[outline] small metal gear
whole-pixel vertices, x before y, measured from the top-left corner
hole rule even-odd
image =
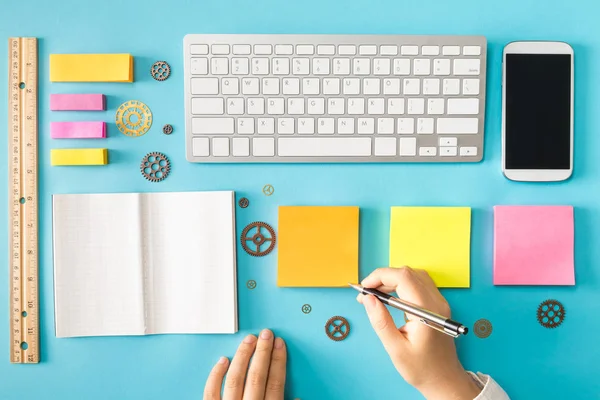
[[[241,208],[247,208],[249,205],[249,200],[246,198],[244,197],[240,199],[238,203]]]
[[[257,284],[255,280],[248,280],[246,285],[248,289],[253,290],[256,288]]]
[[[164,134],[167,135],[168,135],[172,134],[173,130],[173,126],[169,124],[165,124],[162,129]]]
[[[152,182],[159,182],[165,179],[168,175],[170,171],[170,164],[169,160],[163,153],[155,152],[151,152],[146,155],[142,160],[140,167],[141,172],[144,177],[148,180]]]
[[[241,235],[241,243],[244,250],[250,255],[258,257],[264,256],[270,253],[274,249],[276,242],[276,235],[274,229],[269,225],[263,222],[253,222],[245,227]],[[266,249],[261,251],[261,246],[266,243],[270,243]],[[251,242],[256,248],[255,250],[249,247],[247,242]],[[266,236],[262,233],[262,229],[266,230],[270,236]],[[249,232],[256,228],[256,233],[249,236]]]
[[[474,327],[473,329],[476,336],[480,338],[486,338],[490,336],[492,332],[492,325],[490,321],[486,319],[479,319],[479,320],[475,322]]]
[[[165,61],[156,61],[152,66],[150,71],[153,78],[154,79],[158,81],[163,81],[167,79],[170,75],[171,70],[169,64]]]
[[[312,308],[310,304],[304,304],[301,309],[304,314],[309,314],[312,310]]]
[[[350,331],[350,325],[347,320],[343,317],[339,316],[334,316],[329,319],[325,325],[325,331],[328,337],[332,340],[337,341],[341,341],[345,339],[349,335]]]
[[[274,191],[274,187],[272,185],[268,184],[263,187],[263,192],[266,196],[270,196],[273,195]]]
[[[552,299],[548,299],[543,302],[538,306],[537,313],[537,318],[539,323],[546,328],[555,328],[559,326],[563,323],[566,313],[563,305],[559,301]]]

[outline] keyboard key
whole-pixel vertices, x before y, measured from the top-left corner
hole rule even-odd
[[[208,45],[204,44],[198,44],[196,45],[191,45],[190,48],[190,54],[197,55],[204,55],[208,54]]]
[[[377,133],[380,134],[393,134],[394,132],[394,118],[378,118],[377,123]]]
[[[368,58],[356,58],[354,59],[353,60],[353,74],[356,75],[369,75],[370,73],[370,66],[371,60]]]
[[[440,156],[444,157],[445,156],[457,156],[457,147],[440,147]]]
[[[476,148],[478,147],[461,147],[460,150],[460,156],[477,156],[478,149]]]
[[[372,118],[359,118],[358,121],[358,133],[361,134],[373,134],[374,132],[374,119]]]
[[[323,98],[308,98],[308,114],[311,115],[320,115],[324,114],[325,109],[324,100]]]
[[[281,157],[315,157],[319,156],[340,157],[365,157],[371,155],[371,138],[362,137],[354,137],[350,138],[347,137],[343,138],[278,138],[278,155]]]
[[[416,156],[416,138],[412,137],[410,138],[400,138],[399,141],[399,155],[402,156]]]
[[[454,59],[454,75],[480,75],[480,65],[481,63],[479,59]]]
[[[249,72],[249,60],[246,58],[232,58],[232,74],[235,75],[247,75]]]
[[[431,115],[440,115],[444,114],[445,106],[445,100],[441,98],[430,98],[432,99],[428,99],[428,111],[427,113]]]
[[[426,46],[422,46],[422,55],[429,56],[435,56],[439,55],[439,46],[435,46],[427,45]]]
[[[457,138],[453,137],[443,137],[439,139],[439,145],[442,147],[456,147],[457,145]]]
[[[258,95],[259,93],[259,79],[257,78],[243,78],[242,81],[242,93],[245,95]]]
[[[234,134],[234,118],[203,118],[194,117],[192,120],[192,134]]]
[[[343,98],[329,98],[328,100],[327,113],[330,115],[343,115],[345,111],[345,99]]]
[[[227,58],[220,58],[216,57],[211,59],[211,73],[214,75],[227,75],[229,72],[229,59]]]
[[[414,134],[414,119],[412,118],[399,118],[397,121],[397,128],[398,134]]]
[[[316,75],[329,75],[330,71],[330,59],[328,58],[313,58],[313,74]]]
[[[350,115],[363,115],[365,112],[365,99],[363,98],[351,98],[349,99],[348,100],[348,109],[347,113]]]
[[[432,118],[418,118],[417,123],[417,134],[433,134],[434,132],[434,119]]]
[[[240,115],[244,114],[244,99],[242,98],[231,98],[227,99],[227,113],[231,115]]]
[[[419,95],[420,93],[420,80],[418,79],[410,78],[406,78],[405,80],[404,78],[403,93],[405,95]]]
[[[368,95],[378,95],[380,94],[381,86],[381,82],[379,78],[365,78],[363,81],[363,94]]]
[[[274,134],[275,128],[275,122],[274,118],[258,118],[257,123],[258,121],[258,127],[257,132],[259,135],[262,134]]]
[[[280,55],[293,55],[293,45],[276,45],[275,48],[275,54]]]
[[[344,78],[343,81],[343,93],[346,95],[356,95],[360,94],[360,79],[358,78]]]
[[[435,59],[434,62],[434,67],[433,74],[436,75],[443,76],[450,75],[450,59]]]
[[[217,95],[219,92],[219,82],[218,78],[191,78],[191,95]]]
[[[394,45],[382,45],[380,48],[380,54],[383,55],[394,56],[398,54],[398,46]]]
[[[269,73],[269,59],[267,58],[253,58],[252,61],[252,74],[255,75],[268,75]]]
[[[314,134],[315,132],[315,126],[314,128],[315,123],[314,118],[299,118],[298,121],[298,133],[301,134]]]
[[[377,46],[375,45],[363,45],[359,46],[359,54],[362,55],[376,55],[377,53]]]
[[[438,134],[478,134],[478,118],[438,118],[437,121],[437,130],[436,130]]]
[[[317,48],[317,54],[322,55],[335,55],[335,45],[318,45]]]
[[[192,114],[201,115],[222,115],[224,112],[224,103],[223,98],[192,98],[191,108],[192,110]]]
[[[405,114],[404,113],[404,111],[405,99],[401,98],[389,98],[388,101],[388,114],[393,115]]]
[[[333,60],[334,66],[333,74],[336,75],[349,75],[350,73],[350,59],[346,58],[337,58]]]
[[[338,78],[327,78],[323,79],[323,94],[328,95],[339,95],[340,93],[340,79]]]
[[[398,78],[390,78],[388,79],[384,79],[383,84],[383,93],[386,95],[399,95],[400,93],[400,79]]]
[[[213,149],[213,156],[218,157],[228,157],[230,154],[229,142],[229,138],[214,138],[212,139]]]
[[[463,49],[463,55],[468,56],[477,56],[481,55],[481,47],[479,46],[464,46]]]
[[[356,53],[356,46],[352,45],[339,45],[338,48],[338,53],[341,55],[355,55]]]
[[[423,94],[426,95],[439,95],[440,91],[440,80],[438,79],[424,79],[423,82]]]
[[[295,133],[294,124],[295,122],[294,118],[278,118],[277,125],[277,130],[279,134],[293,134]]]
[[[421,98],[409,98],[408,100],[407,113],[410,115],[420,115],[425,113],[425,99]]]
[[[367,108],[368,114],[375,115],[380,115],[384,114],[384,99],[382,98],[374,98],[376,99],[370,98],[372,99],[368,99],[368,106]]]
[[[320,80],[317,78],[305,78],[302,80],[303,84],[303,88],[302,93],[305,95],[316,95],[320,94]]]
[[[209,142],[209,138],[193,138],[192,141],[192,152],[193,156],[198,157],[208,157],[210,154],[209,150],[210,148]]]
[[[248,98],[247,101],[247,113],[250,115],[261,115],[265,114],[265,108],[264,99],[262,98]]]
[[[375,147],[374,152],[375,156],[396,156],[396,150],[397,142],[396,138],[375,138]]]
[[[394,75],[409,75],[411,70],[411,63],[410,59],[394,59]]]
[[[460,92],[460,80],[458,79],[444,79],[443,84],[443,94],[448,95],[458,95]]]
[[[211,46],[211,51],[213,55],[228,55],[230,51],[230,46],[226,44],[215,44]]]
[[[419,156],[436,156],[437,152],[437,148],[435,147],[420,147],[419,150]]]
[[[254,54],[259,55],[268,55],[272,54],[272,46],[268,44],[256,44],[258,45],[254,45]]]
[[[288,58],[273,58],[272,61],[272,70],[274,75],[289,75],[290,71],[290,62]]]
[[[413,68],[414,75],[430,75],[431,71],[431,63],[429,59],[415,59],[414,62],[414,70]]]
[[[222,94],[227,95],[238,95],[239,93],[239,79],[237,78],[222,78],[221,84],[221,88]]]
[[[251,53],[251,46],[249,45],[237,44],[239,45],[233,45],[233,54],[236,55],[250,55]]]
[[[463,94],[466,95],[479,95],[480,89],[480,80],[478,79],[463,79]]]
[[[238,118],[237,121],[237,126],[238,128],[237,133],[240,134],[254,134],[255,130],[254,131],[255,126],[253,118]]]
[[[296,48],[296,53],[299,55],[313,55],[314,53],[314,46],[312,45],[297,45]]]
[[[275,138],[253,138],[252,143],[252,147],[253,155],[259,157],[271,157],[275,155]]]
[[[479,99],[475,98],[456,98],[452,99],[448,99],[447,114],[452,115],[477,115],[479,112]]]
[[[461,50],[460,47],[461,46],[443,46],[442,51],[443,55],[446,56],[456,56],[460,55]]]
[[[338,134],[342,135],[345,134],[353,134],[355,133],[354,126],[354,119],[352,118],[338,118]]]
[[[282,98],[269,98],[267,103],[268,105],[267,110],[268,108],[268,114],[271,115],[280,115],[284,114],[284,99]]]
[[[373,74],[376,75],[389,75],[391,71],[391,63],[390,59],[378,58],[373,60]]]
[[[204,75],[208,74],[208,59],[206,58],[191,58],[191,63],[190,70],[191,74],[196,75]]]
[[[262,94],[267,95],[278,95],[280,91],[279,84],[279,79],[277,78],[263,78],[262,81]]]
[[[310,59],[306,58],[294,58],[293,61],[293,69],[292,73],[295,75],[308,75],[309,73],[309,65]]]
[[[319,118],[317,122],[318,129],[318,133],[321,134],[332,134],[334,133],[334,129],[335,119],[333,118]]]
[[[233,138],[232,149],[232,155],[235,157],[248,157],[250,154],[250,142],[249,138]]]
[[[288,112],[286,112],[290,115],[303,115],[305,109],[304,98],[288,98]]]
[[[403,45],[405,46],[401,46],[401,55],[418,55],[419,53],[419,46],[411,45]]]
[[[283,79],[283,88],[282,90],[283,94],[288,95],[299,95],[300,91],[300,80],[297,78],[285,78],[287,79]]]

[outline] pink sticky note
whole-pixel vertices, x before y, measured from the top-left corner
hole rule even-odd
[[[494,206],[494,285],[575,285],[574,266],[574,219],[572,206]]]
[[[81,122],[51,122],[51,137],[54,139],[97,139],[106,137],[106,122],[91,122],[83,121]]]
[[[101,111],[105,110],[105,96],[102,94],[50,94],[50,109],[53,111]]]

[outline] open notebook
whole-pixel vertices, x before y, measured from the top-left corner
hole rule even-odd
[[[53,195],[53,226],[56,336],[60,337],[186,333],[237,333],[237,297],[235,215],[234,192],[137,193],[109,194]]]

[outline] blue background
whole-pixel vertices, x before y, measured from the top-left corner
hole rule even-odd
[[[473,207],[471,289],[443,290],[459,320],[470,326],[481,317],[493,322],[493,334],[486,341],[470,335],[457,341],[464,367],[492,374],[515,399],[600,398],[598,330],[600,235],[599,177],[600,122],[596,117],[600,102],[600,4],[592,0],[513,0],[347,1],[315,0],[197,1],[114,0],[94,1],[0,0],[0,54],[5,56],[8,36],[34,36],[40,38],[39,86],[41,234],[41,365],[9,365],[7,305],[0,307],[0,398],[105,399],[200,399],[206,375],[220,355],[232,356],[241,338],[269,326],[286,339],[290,351],[288,396],[306,399],[387,397],[410,399],[421,398],[394,370],[350,289],[280,289],[276,287],[276,251],[265,258],[252,258],[239,249],[238,270],[240,333],[230,336],[174,335],[139,337],[60,339],[54,337],[51,194],[66,193],[204,190],[233,190],[250,199],[250,207],[237,213],[238,232],[248,223],[258,219],[276,226],[278,205],[354,205],[361,206],[360,277],[387,263],[390,205],[452,205]],[[472,165],[203,165],[186,163],[184,151],[183,74],[182,40],[186,33],[360,33],[393,34],[479,34],[488,37],[488,76],[484,162]],[[530,39],[565,40],[575,49],[575,165],[573,178],[566,183],[548,184],[513,183],[503,178],[500,168],[501,85],[501,50],[508,41]],[[576,206],[576,287],[494,287],[492,283],[493,204],[570,204]],[[135,84],[50,84],[48,76],[49,53],[132,53],[135,57]],[[101,143],[110,149],[110,165],[103,167],[49,167],[50,148],[96,146],[97,142],[54,141],[49,138],[49,122],[70,119],[109,121],[109,138]],[[113,123],[117,105],[129,99],[143,100],[153,111],[155,125],[147,135],[133,139],[120,134]],[[108,95],[108,112],[98,114],[50,113],[49,94],[63,92],[99,92]],[[163,183],[153,184],[140,177],[139,161],[149,151],[162,151],[170,157],[174,171]],[[568,311],[564,325],[550,331],[536,323],[536,306],[547,297],[561,300]],[[323,326],[331,315],[347,316],[353,329],[347,341],[336,343],[325,337]],[[167,82],[154,82],[148,72],[152,62],[165,59],[174,70]],[[0,110],[7,110],[6,62],[0,62]],[[0,299],[8,299],[6,266],[0,274]],[[266,198],[260,191],[267,182],[275,186],[275,195]],[[0,229],[0,254],[6,254],[6,228]],[[160,132],[164,123],[174,124],[175,133],[167,137]],[[247,279],[255,279],[259,285],[253,292],[245,288]],[[303,303],[311,303],[313,310],[308,316],[300,312]],[[8,187],[5,173],[0,174],[0,188]],[[0,198],[0,210],[7,208],[5,192]],[[7,126],[6,113],[1,111],[0,127]],[[0,225],[6,227],[6,212],[0,212]],[[2,152],[6,154],[5,139],[0,141]]]

